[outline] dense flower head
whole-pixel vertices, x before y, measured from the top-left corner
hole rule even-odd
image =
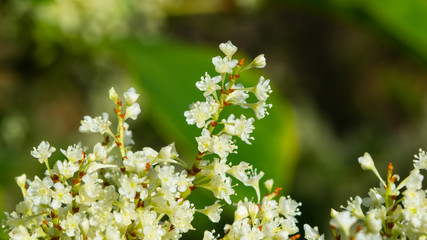
[[[300,203],[290,197],[278,196],[281,188],[273,189],[273,179],[263,182],[268,193],[261,196],[260,181],[265,174],[252,166],[250,162],[241,162],[234,164],[230,160],[238,151],[238,144],[242,142],[249,144],[254,140],[255,120],[264,118],[272,106],[267,101],[271,92],[270,80],[261,76],[255,86],[245,87],[239,80],[247,69],[265,67],[266,61],[263,54],[259,55],[245,67],[243,60],[232,59],[238,48],[229,41],[218,45],[225,57],[217,56],[212,59],[216,74],[212,78],[207,72],[195,85],[203,94],[205,100],[192,103],[184,115],[188,124],[198,126],[201,135],[195,137],[197,144],[195,160],[182,159],[173,143],[158,149],[147,147],[132,149],[134,143],[127,119],[137,119],[141,111],[138,101],[139,95],[133,87],[124,92],[122,101],[113,87],[109,91],[109,97],[114,103],[114,112],[117,118],[117,128],[109,129],[112,124],[107,113],[94,117],[84,116],[79,131],[86,133],[98,133],[102,138],[90,148],[79,143],[60,149],[65,159],[57,160],[51,170],[48,160],[57,149],[44,140],[31,151],[31,155],[48,168],[42,177],[36,176],[31,181],[24,173],[15,179],[23,194],[23,199],[11,213],[7,213],[3,224],[11,239],[179,239],[187,232],[194,229],[192,222],[197,217],[196,212],[201,213],[212,222],[220,222],[224,204],[233,204],[236,208],[233,222],[225,225],[223,237],[213,231],[204,231],[203,240],[222,239],[296,239],[300,238],[297,216],[301,215]],[[380,181],[379,187],[372,187],[364,198],[357,196],[349,200],[340,213],[332,208],[330,224],[335,239],[427,239],[427,192],[423,188],[423,170],[427,169],[427,154],[421,148],[414,161],[414,170],[398,184],[400,177],[394,173],[391,162],[387,169],[387,177],[383,179],[376,168],[372,157],[367,153],[358,159],[362,169],[372,171]],[[216,200],[198,210],[189,196],[195,188],[210,192]],[[234,188],[238,183],[255,189],[256,199],[241,198],[233,203],[236,192]],[[324,235],[319,234],[318,228],[304,224],[305,238],[309,240],[324,240]],[[224,111],[231,104],[245,109],[240,116]]]
[[[254,139],[251,135],[255,128],[253,124],[255,119],[242,114],[237,119],[233,113],[225,117],[221,115],[222,110],[229,105],[237,105],[246,108],[261,104],[262,114],[267,114],[265,102],[271,92],[269,81],[261,77],[257,86],[247,88],[236,81],[244,70],[243,62],[232,58],[238,49],[230,41],[220,44],[219,48],[226,55],[214,57],[212,62],[218,75],[211,77],[207,72],[195,86],[204,93],[205,100],[192,103],[189,110],[184,113],[187,123],[201,128],[201,136],[196,137],[198,154],[193,164],[185,159],[181,159],[173,143],[157,150],[147,147],[140,149],[131,149],[134,143],[129,125],[126,121],[137,118],[141,112],[140,105],[137,101],[140,96],[133,87],[122,94],[122,100],[113,87],[109,91],[109,98],[115,103],[114,113],[117,118],[117,129],[111,128],[112,122],[106,112],[97,117],[84,116],[79,130],[84,133],[96,133],[101,135],[101,140],[89,148],[80,143],[59,149],[65,159],[56,161],[50,170],[48,160],[56,149],[44,140],[30,153],[48,168],[43,177],[36,176],[30,181],[24,174],[16,179],[24,197],[12,213],[6,213],[7,219],[3,222],[12,239],[179,239],[183,233],[193,229],[192,223],[196,212],[202,213],[213,222],[220,221],[223,204],[232,204],[231,196],[235,195],[236,180],[255,189],[258,202],[240,201],[237,206],[238,211],[247,211],[248,215],[242,215],[231,225],[225,226],[231,230],[226,239],[237,239],[244,235],[259,239],[263,237],[286,237],[295,234],[298,230],[294,216],[299,215],[298,204],[287,198],[286,203],[281,197],[279,205],[272,199],[277,193],[265,198],[261,201],[259,182],[264,173],[255,169],[248,163],[243,162],[234,166],[227,159],[231,153],[237,153],[236,137],[248,144]],[[195,188],[201,188],[211,192],[217,200],[211,205],[198,209],[187,198]],[[251,63],[253,68],[265,65],[265,57],[261,55]],[[246,102],[252,92],[258,101],[250,103]],[[254,113],[258,119],[261,113]],[[204,235],[214,237],[213,233]]]
[[[352,239],[422,239],[427,236],[427,204],[426,191],[422,189],[422,184],[423,176],[420,170],[423,169],[423,159],[426,153],[421,149],[419,155],[415,155],[414,167],[409,176],[404,179],[398,184],[399,176],[393,174],[393,165],[390,163],[387,170],[387,179],[382,179],[374,165],[372,157],[367,153],[358,159],[363,170],[370,170],[380,179],[380,186],[369,190],[368,196],[362,199],[361,197],[350,198],[347,206],[340,206],[345,210],[339,213],[333,209],[331,213],[332,217],[330,224],[334,231],[334,236],[339,238]]]

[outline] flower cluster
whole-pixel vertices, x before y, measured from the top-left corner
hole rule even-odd
[[[280,188],[277,188],[274,192],[266,195],[259,204],[248,201],[245,197],[244,201],[239,201],[235,213],[235,218],[232,224],[227,224],[224,228],[226,234],[222,239],[226,240],[239,239],[294,239],[299,238],[296,216],[301,214],[298,207],[302,205],[289,197],[280,197],[279,201],[272,199],[277,196]],[[211,231],[205,231],[204,236],[204,240],[209,240],[218,239],[219,235],[215,237],[215,230]]]
[[[381,177],[377,170],[371,157],[368,153],[358,159],[362,169],[372,171],[380,179],[380,186],[370,189],[367,197],[363,198],[359,196],[350,199],[346,207],[342,206],[343,212],[338,212],[332,209],[331,213],[332,217],[330,222],[335,238],[364,240],[365,239],[427,239],[427,205],[426,190],[422,190],[422,182],[424,177],[420,171],[422,169],[427,170],[427,154],[421,149],[419,154],[415,156],[414,167],[409,176],[402,181],[396,186],[399,176],[393,173],[393,167],[391,162],[388,167],[387,176],[385,180]]]
[[[238,105],[244,108],[252,108],[257,119],[263,118],[272,105],[265,103],[271,91],[269,81],[261,76],[256,86],[245,88],[241,83],[237,83],[241,72],[254,67],[260,68],[265,66],[265,58],[261,54],[245,67],[243,59],[239,61],[232,58],[237,49],[230,41],[219,46],[226,57],[214,57],[212,61],[219,76],[210,77],[207,72],[196,85],[202,92],[207,101],[193,103],[184,114],[188,123],[201,128],[201,135],[195,138],[198,144],[198,154],[193,162],[180,159],[173,142],[157,151],[148,147],[132,151],[132,134],[126,121],[137,118],[141,111],[137,100],[139,96],[133,87],[124,93],[121,101],[113,87],[109,92],[109,96],[115,105],[114,112],[117,118],[117,129],[111,129],[112,123],[107,112],[95,117],[85,116],[81,122],[80,132],[101,134],[104,138],[90,149],[79,143],[60,150],[66,159],[56,161],[51,170],[48,158],[57,150],[44,140],[30,154],[46,165],[47,169],[43,177],[29,180],[24,173],[16,179],[24,197],[12,213],[6,213],[7,219],[4,223],[12,239],[179,239],[182,235],[193,228],[191,223],[196,212],[204,214],[213,222],[219,222],[222,210],[222,201],[232,205],[231,195],[235,195],[233,177],[246,185],[254,188],[257,196],[257,202],[253,203],[246,199],[237,203],[236,218],[233,224],[225,227],[226,239],[239,239],[252,233],[254,239],[277,236],[284,240],[298,232],[295,216],[300,214],[298,208],[300,204],[289,198],[282,197],[278,202],[272,199],[278,194],[279,189],[271,193],[272,180],[266,182],[270,193],[260,201],[259,181],[264,174],[245,161],[233,166],[227,159],[230,153],[236,153],[236,137],[249,144],[252,137],[254,118],[231,114],[224,119],[221,115],[222,110],[229,105]],[[198,210],[187,198],[196,187],[211,191],[217,200],[211,205]],[[247,102],[250,92],[256,97],[257,102]]]
[[[193,184],[194,176],[188,175],[185,170],[173,143],[157,151],[147,147],[137,151],[131,151],[132,135],[125,120],[136,119],[141,111],[137,100],[139,96],[133,88],[124,93],[125,101],[121,101],[112,87],[109,94],[115,105],[115,111],[118,121],[118,126],[115,134],[110,128],[111,124],[107,112],[97,117],[85,116],[81,123],[80,132],[97,133],[104,135],[104,141],[95,144],[91,152],[80,143],[69,146],[66,150],[60,149],[66,160],[56,160],[53,169],[49,169],[49,158],[55,150],[48,142],[44,141],[31,152],[32,156],[45,163],[48,169],[42,179],[36,176],[33,181],[27,180],[25,174],[16,179],[22,191],[24,198],[12,213],[6,213],[10,239],[172,239],[176,239],[192,228],[191,222],[196,209],[186,198]]]

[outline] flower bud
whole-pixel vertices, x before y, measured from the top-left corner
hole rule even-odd
[[[264,54],[262,54],[258,55],[252,62],[251,65],[253,65],[253,67],[258,68],[264,68],[266,65],[266,57],[265,59]]]
[[[26,191],[26,186],[25,188],[26,182],[26,174],[23,174],[15,178],[16,181],[21,190],[24,197],[26,197],[27,196]]]
[[[372,158],[369,153],[365,153],[364,156],[358,158],[358,160],[363,170],[370,170],[374,171],[376,169]]]
[[[113,86],[109,91],[109,98],[114,101],[117,102],[118,98],[118,95]]]
[[[231,41],[226,42],[228,43],[221,43],[219,46],[220,49],[226,56],[231,58],[233,54],[237,51],[237,47],[232,44]]]
[[[274,180],[273,179],[269,179],[265,181],[264,184],[264,185],[268,191],[269,192],[273,191],[272,190],[272,187],[274,183]]]

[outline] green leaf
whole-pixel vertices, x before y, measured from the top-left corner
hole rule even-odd
[[[204,100],[202,93],[196,88],[195,84],[206,71],[212,76],[216,75],[211,61],[212,57],[222,54],[219,49],[180,44],[167,44],[145,45],[132,39],[116,43],[114,47],[124,66],[133,73],[137,83],[143,90],[148,102],[145,107],[149,108],[145,118],[148,118],[161,134],[165,140],[170,142],[175,141],[179,153],[191,164],[197,153],[197,144],[194,137],[200,136],[201,131],[194,125],[187,125],[184,115],[190,104],[198,100]],[[232,154],[227,158],[235,163],[242,161],[249,162],[265,173],[264,181],[269,178],[273,178],[278,186],[287,188],[290,184],[293,174],[298,151],[294,121],[291,106],[274,91],[269,101],[273,106],[266,118],[255,122],[254,139],[252,146],[238,140],[238,154]],[[262,72],[257,69],[252,69],[243,73],[241,78],[246,86],[255,86]],[[254,111],[233,106],[229,108],[239,117],[242,112],[248,117],[254,117]],[[221,113],[221,120],[229,117]],[[248,191],[254,192],[252,188]]]

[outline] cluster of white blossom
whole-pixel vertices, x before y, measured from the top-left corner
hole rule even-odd
[[[251,202],[246,199],[238,202],[234,221],[231,225],[227,224],[224,228],[226,234],[222,239],[226,240],[241,239],[295,239],[299,238],[296,216],[301,214],[298,207],[302,205],[289,197],[280,197],[279,201],[272,199],[277,196],[280,188],[277,188],[274,192],[266,195],[260,203]],[[219,239],[219,235],[215,236],[215,230],[211,231],[205,231],[203,240],[208,240]],[[267,188],[271,191],[272,180],[266,181]]]
[[[129,119],[136,119],[141,111],[137,100],[139,96],[133,88],[124,93],[124,102],[120,101],[113,87],[110,91],[110,97],[116,104],[115,112],[118,118],[118,126],[115,135],[110,128],[111,124],[107,112],[97,117],[85,116],[81,122],[80,131],[90,133],[101,133],[106,141],[96,143],[91,152],[79,143],[60,150],[66,159],[55,161],[53,169],[49,168],[49,158],[56,149],[44,140],[30,154],[46,165],[48,169],[42,179],[36,176],[33,181],[27,179],[25,174],[16,179],[25,199],[17,205],[15,211],[7,215],[6,225],[11,239],[172,239],[176,239],[192,228],[191,222],[196,209],[186,198],[193,184],[194,176],[188,175],[179,159],[173,143],[156,151],[152,147],[133,152],[126,142],[131,143],[131,134],[125,121]],[[114,149],[119,149],[119,154],[115,154]]]
[[[362,169],[372,171],[380,179],[380,186],[370,189],[367,197],[363,198],[359,196],[350,199],[346,207],[342,206],[343,212],[338,212],[332,209],[331,214],[332,218],[330,222],[335,238],[342,239],[370,240],[393,239],[427,239],[427,204],[426,191],[422,187],[423,176],[420,171],[422,169],[427,170],[427,155],[421,148],[419,154],[415,156],[414,167],[409,176],[402,181],[396,186],[399,176],[392,173],[393,167],[391,162],[388,167],[387,176],[385,180],[381,177],[377,170],[371,157],[368,153],[358,159]]]
[[[196,85],[204,94],[206,101],[193,103],[185,114],[188,123],[197,125],[201,129],[201,136],[196,137],[198,144],[198,153],[194,163],[180,159],[173,143],[157,151],[148,147],[135,151],[131,149],[132,134],[126,121],[130,119],[135,120],[142,110],[137,102],[139,96],[133,87],[125,92],[121,101],[113,87],[109,92],[109,97],[115,104],[114,112],[117,117],[117,129],[111,129],[112,123],[107,112],[96,117],[84,116],[79,131],[87,133],[96,133],[103,136],[103,141],[95,144],[91,150],[79,143],[60,150],[65,159],[56,161],[51,170],[49,160],[56,149],[44,140],[30,153],[48,168],[42,178],[36,176],[32,181],[24,174],[16,178],[24,198],[16,207],[15,211],[6,214],[7,218],[3,224],[12,239],[179,239],[182,235],[193,228],[191,223],[196,211],[204,214],[213,222],[219,222],[222,209],[221,201],[232,204],[231,197],[235,192],[232,177],[255,189],[258,202],[240,201],[237,205],[236,218],[233,224],[225,227],[226,239],[240,239],[244,236],[252,236],[258,239],[273,237],[287,239],[298,232],[295,216],[300,214],[298,208],[300,204],[289,198],[282,197],[278,202],[272,199],[277,196],[279,189],[260,200],[259,180],[265,174],[256,170],[249,163],[243,162],[233,166],[226,158],[237,149],[235,136],[249,144],[254,139],[250,135],[254,129],[254,119],[241,115],[238,119],[232,113],[225,119],[220,120],[222,109],[231,104],[254,109],[256,118],[263,118],[271,105],[265,103],[271,90],[269,81],[261,77],[257,86],[246,88],[236,81],[244,70],[254,67],[265,67],[265,59],[262,54],[249,64],[243,68],[243,60],[239,61],[231,58],[237,49],[230,41],[219,46],[226,56],[213,58],[213,63],[219,75],[212,78],[206,73]],[[211,205],[198,210],[187,198],[195,188],[202,188],[212,192],[218,200]],[[250,92],[258,98],[256,103],[247,103]],[[272,179],[266,183],[271,192]]]
[[[233,224],[227,224],[224,228],[225,236],[221,239],[294,239],[299,237],[296,216],[300,214],[298,207],[302,205],[288,197],[282,197],[277,201],[272,199],[278,195],[279,189],[261,199],[260,195],[259,182],[265,173],[256,170],[253,166],[246,162],[240,162],[237,166],[227,161],[228,154],[237,152],[236,137],[249,144],[254,139],[251,135],[254,129],[254,118],[249,118],[242,114],[239,118],[232,114],[225,117],[221,117],[222,110],[230,105],[236,105],[246,109],[252,109],[257,119],[265,118],[268,109],[273,105],[265,103],[271,92],[270,81],[261,76],[256,86],[246,87],[238,81],[242,72],[251,68],[263,68],[266,64],[263,53],[244,67],[244,60],[232,59],[238,48],[229,42],[218,45],[225,57],[217,56],[212,59],[217,76],[211,77],[207,72],[195,86],[204,93],[205,102],[198,101],[190,105],[190,109],[184,113],[188,124],[194,124],[201,129],[201,136],[196,137],[199,152],[191,170],[195,176],[194,187],[200,187],[212,191],[216,198],[225,200],[227,203],[231,203],[230,196],[234,194],[231,176],[241,181],[244,185],[253,187],[257,195],[257,202],[251,202],[246,199],[238,203]],[[220,237],[213,231],[205,231],[204,240],[215,239]],[[272,180],[268,180],[265,185],[271,193]],[[249,102],[250,94],[254,96],[255,102]]]

